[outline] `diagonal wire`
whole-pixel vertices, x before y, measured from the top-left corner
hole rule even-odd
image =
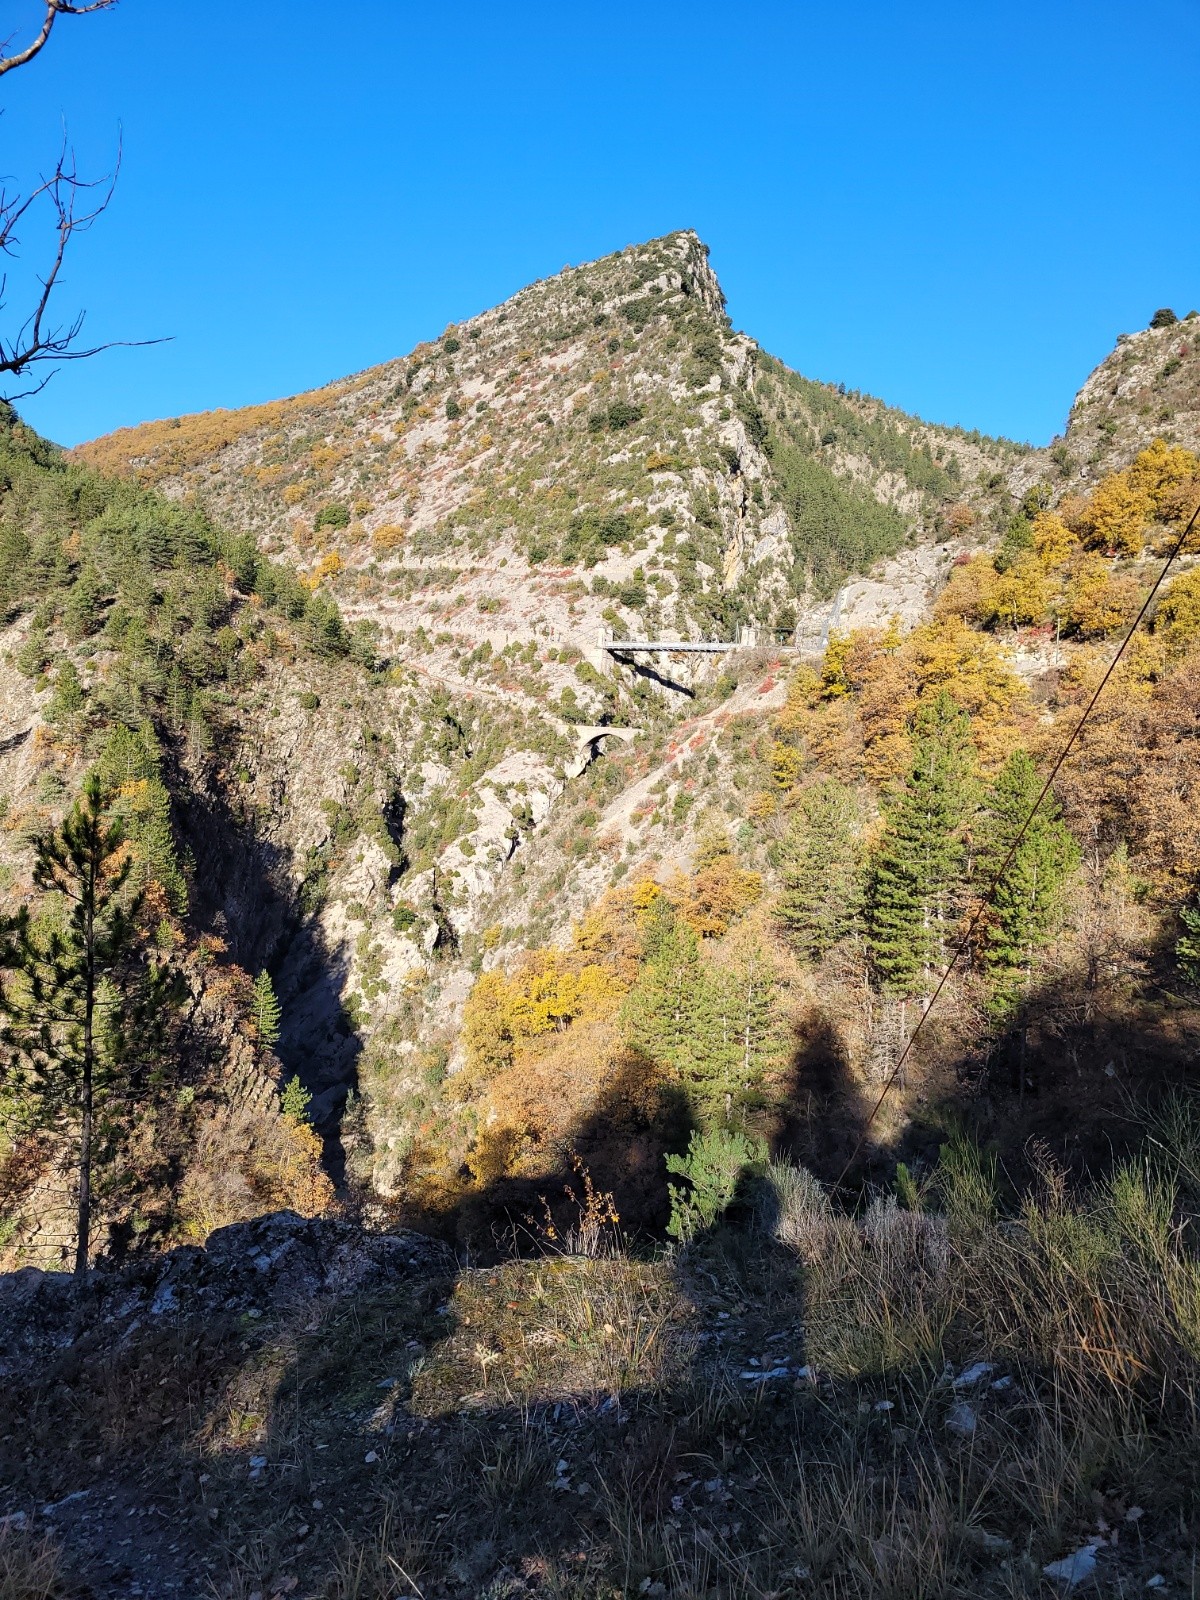
[[[1071,734],[1059,753],[1042,788],[954,950],[928,1003],[910,1034],[896,1063],[886,1080],[834,1187],[840,1189],[889,1093],[899,1077],[916,1041],[961,957],[969,948],[976,929],[1063,765],[1078,739],[1132,638],[1141,624],[1171,567],[1182,551],[1200,515],[1199,503],[1171,549],[1143,603]]]

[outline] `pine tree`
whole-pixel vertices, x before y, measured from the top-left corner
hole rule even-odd
[[[103,614],[104,586],[95,568],[90,563],[83,566],[77,575],[64,609],[64,627],[69,639],[77,641],[94,632],[99,625]]]
[[[630,1042],[650,1058],[686,1076],[695,1043],[695,1019],[700,997],[701,973],[698,937],[677,915],[664,894],[656,898],[647,914],[644,941],[645,961],[637,981],[626,1000],[622,1015]]]
[[[253,1018],[259,1042],[266,1049],[272,1049],[278,1041],[280,1032],[281,1010],[269,973],[265,969],[260,971],[254,982]]]
[[[859,834],[860,818],[852,792],[834,779],[824,779],[803,790],[783,850],[781,869],[783,891],[777,911],[797,951],[809,961],[817,961],[860,925],[863,893],[863,858]]]
[[[985,930],[983,958],[985,966],[1005,991],[1028,975],[1036,950],[1043,946],[1051,933],[1065,881],[1080,863],[1079,845],[1063,821],[1055,797],[1047,794],[992,894],[992,915]],[[978,880],[987,889],[1007,857],[1043,786],[1029,753],[1019,749],[1011,755],[999,775],[988,799],[989,815],[979,859]]]
[[[78,1220],[75,1271],[85,1273],[89,1260],[94,1142],[98,1106],[114,1094],[130,1092],[143,1066],[158,1066],[156,1026],[168,995],[165,974],[150,965],[136,935],[139,898],[125,892],[131,860],[121,823],[109,819],[109,797],[94,772],[61,826],[35,840],[34,883],[49,896],[60,897],[66,910],[59,916],[49,900],[48,928],[32,922],[26,909],[6,924],[0,963],[10,976],[0,993],[4,1042],[10,1049],[5,1075],[42,1125],[73,1126],[77,1140]]]
[[[727,1122],[759,1100],[764,1076],[777,1061],[785,1043],[785,1032],[777,996],[778,978],[775,966],[758,938],[749,934],[739,941],[724,965],[713,972],[709,980],[721,1021],[719,1055],[714,1051],[714,1066],[719,1062],[719,1073],[712,1073],[707,1101],[718,1108]]]
[[[1176,959],[1181,973],[1187,983],[1196,988],[1200,988],[1200,903],[1180,908],[1180,920],[1185,931],[1179,936],[1175,946]]]
[[[697,1114],[707,1121],[720,1113],[734,1089],[736,1052],[733,1017],[720,988],[701,959],[699,938],[693,928],[678,914],[664,894],[654,901],[647,916],[644,937],[645,964],[622,1009],[628,1040],[646,1056],[671,1072],[686,1092]]]
[[[645,962],[622,1010],[627,1039],[644,1055],[670,1071],[685,1090],[697,1116],[704,1125],[727,1122],[753,1102],[764,1073],[783,1042],[774,990],[775,974],[759,942],[748,936],[721,966],[702,959],[700,942],[694,930],[677,914],[664,894],[651,907],[644,936]]]
[[[281,1114],[295,1123],[308,1123],[309,1119],[308,1109],[312,1099],[311,1093],[305,1089],[297,1074],[286,1083],[281,1099]]]
[[[976,804],[975,760],[968,719],[945,690],[919,712],[914,730],[914,751],[911,769],[888,811],[885,831],[872,862],[868,915],[869,945],[884,987],[894,994],[913,995],[926,986],[932,966],[944,957],[945,930],[965,867],[964,831]]]
[[[46,721],[57,726],[70,726],[85,704],[85,692],[75,664],[68,658],[61,663],[56,672],[54,682],[54,694],[44,713]]]

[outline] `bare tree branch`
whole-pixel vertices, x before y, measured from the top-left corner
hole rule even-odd
[[[59,284],[69,245],[76,235],[89,229],[110,205],[120,168],[120,151],[112,176],[97,181],[80,177],[72,150],[64,144],[52,173],[26,195],[10,197],[0,189],[0,255],[15,257],[20,243],[17,228],[39,202],[44,202],[53,214],[55,246],[47,271],[38,278],[39,288],[33,310],[10,336],[0,332],[0,375],[19,375],[35,364],[85,359],[103,350],[132,341],[111,341],[94,346],[77,345],[85,321],[82,311],[66,324],[53,323],[49,317],[51,297]],[[8,274],[0,274],[0,312],[4,308]],[[9,399],[25,397],[37,390],[24,390],[21,395],[7,395]]]
[[[55,243],[47,269],[38,275],[32,311],[11,334],[0,330],[0,377],[23,375],[34,365],[86,359],[110,348],[161,341],[110,341],[93,346],[80,346],[85,313],[77,313],[69,322],[58,323],[51,320],[51,299],[60,285],[69,246],[76,235],[88,230],[111,203],[121,163],[120,148],[112,175],[95,181],[80,177],[73,150],[64,142],[53,171],[26,194],[10,194],[0,182],[0,257],[15,259],[20,253],[19,229],[32,212],[49,213]],[[46,0],[46,14],[39,34],[25,49],[7,54],[12,39],[0,45],[0,75],[27,64],[45,47],[59,15],[81,15],[114,7],[119,0],[94,0],[80,5],[68,0]],[[57,370],[56,364],[31,386],[13,394],[4,387],[5,399],[23,399],[40,391]],[[0,270],[0,313],[6,305],[7,273]]]
[[[27,64],[37,56],[47,43],[59,15],[79,15],[111,8],[118,0],[93,0],[90,4],[76,5],[64,0],[47,0],[45,17],[38,35],[26,48],[7,56],[0,57],[0,75]],[[7,49],[11,42],[10,38],[0,49]]]

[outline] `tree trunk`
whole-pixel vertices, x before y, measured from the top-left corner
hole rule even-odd
[[[74,1272],[77,1278],[83,1277],[88,1269],[90,1239],[94,1056],[94,1011],[96,986],[95,911],[97,869],[96,852],[93,850],[82,887],[84,899],[84,949],[85,953],[83,1059],[82,1067],[77,1246]]]
[[[93,1116],[92,1093],[92,1070],[90,1036],[90,1015],[89,1011],[89,1041],[86,1048],[81,1099],[81,1124],[79,1168],[78,1226],[75,1274],[79,1278],[86,1274],[88,1268],[91,1204],[91,1149]]]

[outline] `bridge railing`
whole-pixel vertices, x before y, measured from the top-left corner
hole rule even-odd
[[[750,625],[739,625],[731,640],[667,638],[663,639],[635,638],[617,638],[611,629],[602,631],[598,643],[600,649],[615,650],[670,651],[719,652],[733,650],[773,647],[780,648],[795,648],[799,642],[796,629],[779,629]]]

